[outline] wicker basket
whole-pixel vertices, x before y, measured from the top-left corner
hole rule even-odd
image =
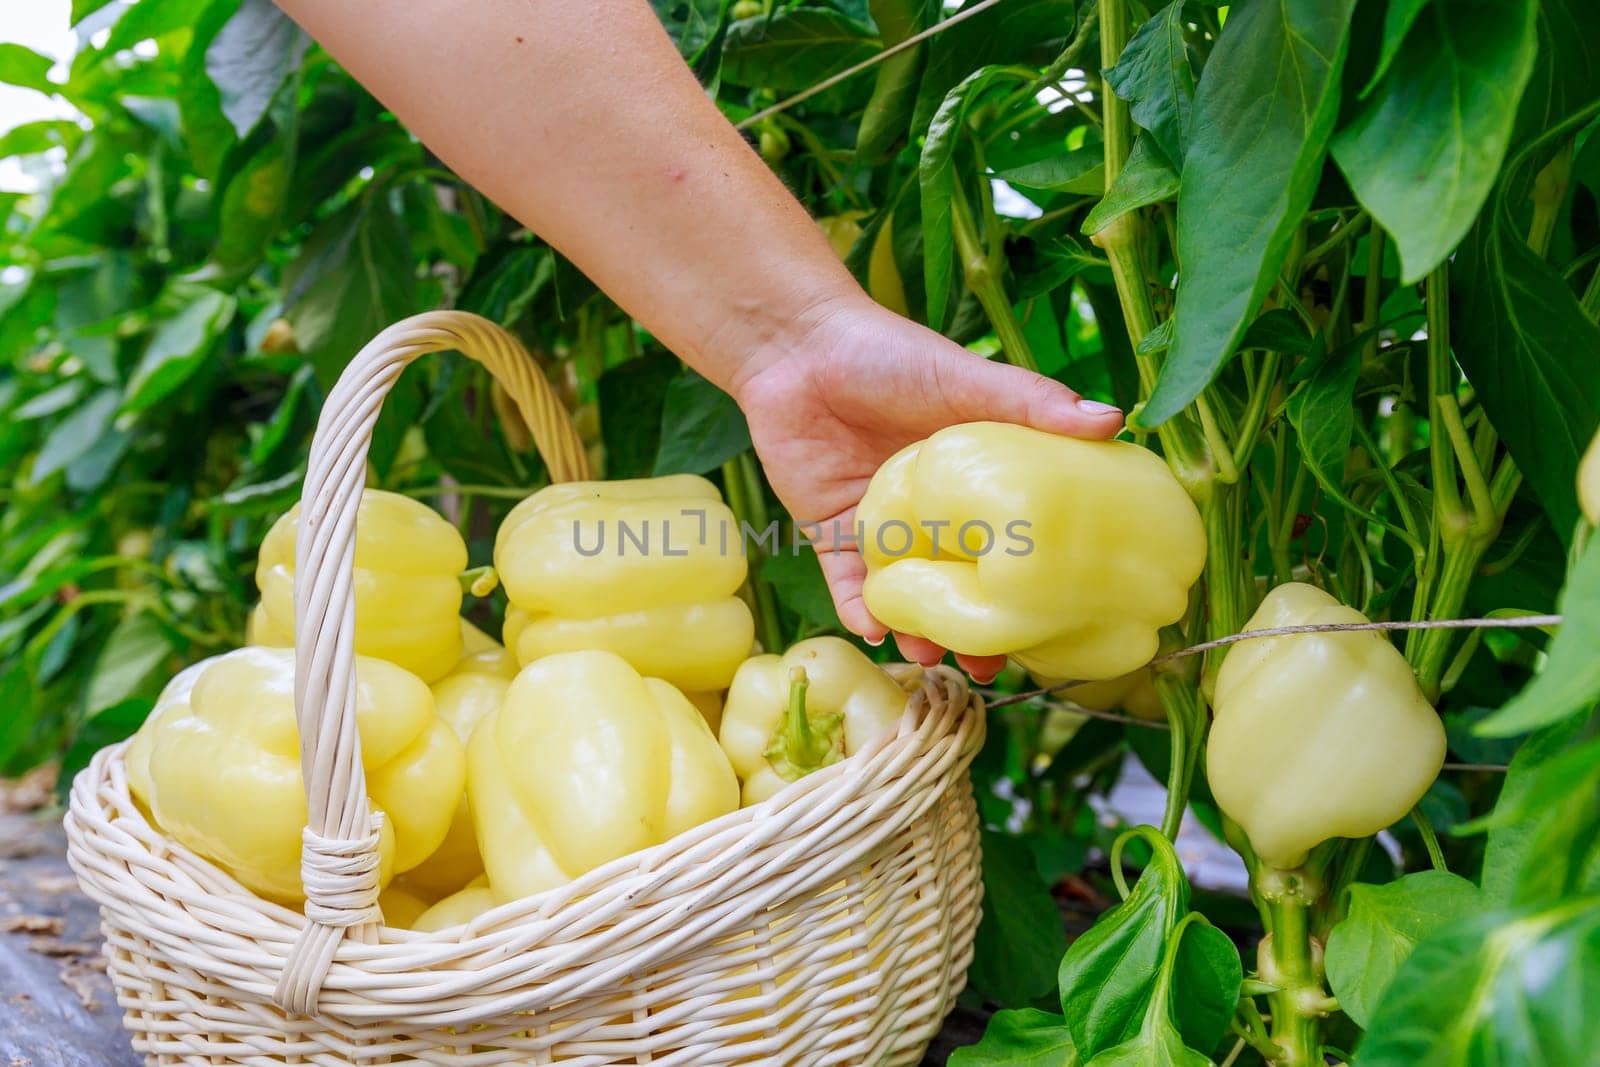
[[[598,868],[565,887],[496,908],[468,925],[426,935],[380,926],[376,902],[375,845],[353,713],[353,529],[368,440],[384,395],[408,362],[427,352],[456,349],[487,366],[520,406],[555,480],[586,476],[583,445],[531,359],[511,335],[473,315],[438,311],[386,329],[355,357],[329,397],[311,449],[298,545],[296,693],[310,819],[302,861],[308,897],[304,915],[258,898],[210,863],[160,834],[130,799],[120,744],[101,751],[74,783],[66,823],[70,860],[84,891],[100,905],[109,969],[135,1046],[150,1064],[910,1064],[917,1061],[962,987],[980,910],[978,823],[966,768],[983,740],[983,708],[956,673],[938,668],[917,681],[898,734],[872,750],[813,774],[775,797]]]

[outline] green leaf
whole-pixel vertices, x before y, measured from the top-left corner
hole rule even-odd
[[[1049,890],[1040,877],[1032,854],[1024,841],[1010,835],[984,830],[981,837],[984,887],[984,904],[969,975],[973,987],[990,999],[1006,1007],[1023,1007],[1055,990],[1058,967],[1067,944],[1061,915]]]
[[[245,0],[205,49],[205,70],[220,93],[220,107],[239,138],[245,138],[255,129],[289,76],[298,68],[310,41],[297,25],[270,0]]]
[[[1107,225],[1131,211],[1175,198],[1180,192],[1180,180],[1177,172],[1151,143],[1148,134],[1141,133],[1136,138],[1127,160],[1103,198],[1086,216],[1082,229],[1087,236],[1097,233]]]
[[[212,0],[159,0],[159,2],[139,2],[126,9],[113,26],[103,47],[92,54],[91,62],[98,62],[121,51],[129,49],[141,41],[160,38],[178,30],[194,26]]]
[[[1205,922],[1190,922],[1182,931],[1175,962],[1173,1012],[1178,1030],[1185,1044],[1196,1049],[1213,1049],[1226,1033],[1236,1010],[1243,978],[1242,960],[1238,949],[1225,932]]]
[[[1430,870],[1412,873],[1386,885],[1355,884],[1350,887],[1347,915],[1329,933],[1325,958],[1329,982],[1342,1010],[1363,1027],[1368,1026],[1395,974],[1421,939],[1450,922],[1477,913],[1483,906],[1479,888],[1460,876],[1442,871]]]
[[[214,276],[224,277],[249,270],[258,263],[281,224],[292,166],[292,150],[285,138],[277,137],[268,142],[241,167],[228,182],[221,199],[218,239],[212,253],[212,271],[203,273],[205,281]]]
[[[841,629],[832,597],[823,575],[815,552],[804,548],[799,551],[790,551],[788,546],[780,546],[779,550],[762,563],[760,575],[774,590],[783,604],[812,626],[835,630]],[[1052,959],[1052,983],[1054,963]]]
[[[88,382],[82,377],[70,379],[34,396],[8,413],[8,419],[16,421],[26,421],[54,414],[74,404],[87,388]]]
[[[692,66],[714,39],[721,23],[727,0],[651,0],[652,7],[686,62]]]
[[[1600,1062],[1600,1027],[1593,1026],[1593,1006],[1600,1001],[1600,897],[1590,895],[1542,912],[1492,912],[1452,925],[1421,942],[1395,976],[1375,1012],[1355,1063],[1360,1067],[1488,1067],[1517,1064],[1579,1065]]]
[[[69,148],[75,144],[82,133],[75,123],[65,120],[50,119],[21,124],[13,127],[0,137],[0,159],[38,154],[56,147]]]
[[[1285,0],[1236,5],[1207,63],[1195,96],[1191,142],[1183,167],[1178,203],[1178,258],[1182,264],[1176,296],[1174,343],[1139,420],[1142,426],[1155,427],[1185,408],[1208,384],[1226,360],[1277,278],[1304,211],[1308,208],[1320,176],[1327,138],[1338,112],[1339,86],[1354,0]]]
[[[173,649],[165,629],[151,613],[142,611],[121,618],[108,635],[88,681],[85,700],[85,712],[91,717],[142,692],[155,678],[159,669],[172,654]]]
[[[178,313],[157,326],[137,367],[128,381],[123,411],[139,412],[158,402],[183,385],[202,365],[219,336],[232,319],[237,303],[232,296],[208,289],[198,291]]]
[[[1073,1047],[1071,1037],[1061,1016],[1029,1008],[999,1011],[990,1018],[982,1038],[976,1045],[954,1050],[948,1061],[950,1067],[1076,1067],[1080,1062]]]
[[[1126,899],[1102,915],[1090,929],[1071,943],[1062,959],[1058,975],[1064,1016],[1079,1054],[1090,1057],[1122,1043],[1140,1031],[1164,955],[1167,937],[1188,909],[1188,886],[1177,858],[1166,840],[1153,831],[1142,837],[1152,845],[1153,857]]]
[[[732,84],[790,92],[804,89],[874,55],[882,47],[871,27],[839,12],[821,8],[794,8],[774,14],[771,18],[759,17],[737,21],[729,27],[723,51],[723,77]]]
[[[194,26],[191,44],[180,61],[177,96],[184,140],[196,170],[201,176],[213,180],[218,179],[223,160],[238,138],[233,124],[223,111],[221,91],[207,72],[207,54],[210,46],[240,6],[240,0],[217,0],[204,8]]]
[[[1483,736],[1504,737],[1527,732],[1561,721],[1600,700],[1600,657],[1595,650],[1600,647],[1600,537],[1592,537],[1574,565],[1558,607],[1564,621],[1550,645],[1545,667],[1514,700],[1478,723],[1473,732]]]
[[[1329,148],[1361,203],[1397,242],[1404,284],[1414,284],[1446,258],[1470,228],[1491,189],[1508,146],[1519,100],[1534,66],[1536,0],[1436,0],[1411,30],[1398,60],[1356,117],[1334,137]]]
[[[1535,846],[1547,821],[1557,813],[1541,804],[1529,803],[1529,798],[1549,787],[1545,769],[1574,749],[1583,724],[1580,720],[1573,719],[1534,733],[1519,747],[1511,762],[1494,809],[1487,817],[1456,829],[1459,835],[1488,827],[1481,881],[1486,902],[1499,908],[1527,902],[1517,898],[1523,871],[1543,861]],[[1569,807],[1573,798],[1564,796],[1558,803]]]
[[[954,244],[951,201],[956,180],[954,157],[965,122],[967,108],[1005,71],[986,66],[972,73],[948,93],[928,127],[919,162],[919,178],[927,310],[926,322],[934,331],[943,329],[951,285]]]
[[[939,33],[929,41],[929,51],[912,123],[912,136],[924,132],[950,90],[976,70],[986,66],[1004,66],[1022,63],[1048,64],[1065,48],[1077,22],[1074,0],[1008,0]],[[966,0],[961,10],[971,9],[979,0]]]
[[[1172,0],[1165,9],[1147,20],[1131,38],[1115,64],[1103,73],[1110,89],[1130,104],[1129,112],[1135,122],[1146,130],[1174,169],[1181,170],[1187,150],[1196,83],[1185,35],[1185,0]]]
[[[45,440],[33,464],[30,478],[35,485],[42,482],[52,474],[63,469],[89,451],[103,435],[111,431],[111,423],[121,400],[120,393],[114,389],[104,389],[92,396],[55,427]]]
[[[1104,170],[1103,143],[1097,138],[1087,138],[1084,147],[1050,156],[1044,159],[994,172],[994,177],[1012,184],[1048,191],[1084,194],[1100,194],[1104,189]]]
[[[1017,283],[1017,296],[1023,300],[1050,292],[1087,270],[1103,270],[1108,267],[1106,260],[1068,235],[1062,234],[1047,240],[1036,241],[1023,239],[1012,255],[1010,266]]]
[[[493,256],[487,255],[481,259],[460,301],[461,307],[487,317],[509,328],[524,313],[535,298],[554,281],[555,263],[552,252],[547,247],[517,246]]]
[[[49,81],[47,74],[54,65],[54,60],[23,45],[11,42],[0,42],[0,82],[35,90],[49,95],[55,93],[58,87]]]
[[[1388,0],[1379,59],[1367,84],[1359,94],[1360,99],[1366,99],[1379,83],[1398,54],[1411,28],[1430,0]]]
[[[70,18],[69,25],[75,27],[87,17],[104,7],[113,0],[72,0],[70,11]]]
[[[662,410],[660,443],[653,470],[654,476],[679,473],[704,474],[752,447],[749,430],[743,414],[730,396],[692,370],[686,369],[667,386]]]
[[[926,59],[928,45],[923,42],[883,61],[877,68],[873,93],[862,113],[856,141],[857,161],[870,163],[882,159],[906,135],[914,112]],[[870,0],[869,9],[885,47],[894,46],[930,25],[938,18],[939,6],[936,0]]]
[[[1299,356],[1310,355],[1313,338],[1298,314],[1285,308],[1276,308],[1266,312],[1255,320],[1246,331],[1239,347],[1246,349],[1261,349]]]
[[[649,477],[654,469],[661,435],[662,414],[667,388],[680,373],[681,363],[665,352],[654,352],[606,370],[597,385],[606,462],[606,474],[610,479]]]
[[[1340,492],[1344,479],[1345,464],[1355,423],[1354,394],[1359,368],[1359,355],[1353,349],[1341,355],[1331,355],[1321,363],[1310,377],[1288,398],[1285,412],[1298,434],[1301,451],[1307,467],[1319,483],[1331,492]]]

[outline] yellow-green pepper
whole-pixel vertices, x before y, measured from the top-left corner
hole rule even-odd
[[[1074,686],[1062,691],[1062,696],[1083,708],[1104,711],[1119,709],[1131,716],[1147,720],[1165,720],[1165,713],[1155,686],[1151,669],[1143,668],[1132,673],[1111,679]],[[1046,685],[1053,684],[1047,681],[1040,682]]]
[[[300,879],[301,835],[307,821],[294,702],[294,654],[288,649],[248,647],[196,663],[172,679],[126,751],[129,789],[165,833],[227,870],[251,891],[290,904],[304,899]],[[465,774],[465,749],[447,724],[436,715],[431,692],[416,676],[384,660],[356,657],[356,714],[369,797],[374,809],[384,815],[380,827],[381,882],[424,861],[442,842],[457,806]]]
[[[829,635],[800,641],[782,655],[769,654],[753,657],[741,665],[729,690],[721,721],[720,742],[742,784],[742,804],[749,805],[765,800],[794,780],[856,752],[895,731],[906,705],[906,693],[897,682],[847,641]]]
[[[909,307],[894,251],[892,220],[886,218],[877,233],[868,259],[867,291],[876,302],[902,316],[910,316]],[[842,260],[846,259],[863,232],[860,220],[867,215],[862,211],[850,211],[817,219],[817,223],[827,237],[836,255]]]
[[[459,613],[462,596],[459,576],[468,564],[466,546],[453,526],[424,504],[398,494],[377,490],[363,490],[355,526],[354,579],[356,621],[354,643],[356,653],[395,662],[430,683],[447,674],[462,654]],[[259,636],[292,643],[294,628],[293,588],[299,504],[275,522],[261,546],[256,574],[261,599],[262,626],[256,628]]]
[[[1581,509],[1588,522],[1594,525],[1600,525],[1600,433],[1597,433],[1581,459],[1578,475],[1578,497]]]
[[[646,678],[614,653],[594,650],[551,654],[528,664],[511,683],[503,702],[478,723],[468,747],[468,790],[477,837],[494,897],[501,903],[561,885],[611,860],[655,844],[739,807],[739,786],[733,770],[699,711],[676,689],[657,678]]]
[[[748,606],[736,594],[748,571],[738,523],[711,482],[697,476],[675,475],[661,478],[559,484],[540,490],[515,507],[498,530],[494,561],[512,606],[506,617],[505,640],[523,666],[554,652],[600,649],[618,654],[643,675],[661,679],[686,692],[724,689],[753,644],[754,622]]]
[[[1398,821],[1420,800],[1440,771],[1446,750],[1445,731],[1401,653],[1380,633],[1370,630],[1282,635],[1244,641],[1232,647],[1217,676],[1213,702],[1214,718],[1207,749],[1207,779],[1221,810],[1242,827],[1259,857],[1274,867],[1296,868],[1314,846],[1332,837],[1365,837]],[[1246,626],[1247,631],[1304,625],[1367,622],[1366,617],[1314,586],[1288,582],[1270,592]]]
[[[486,876],[481,875],[460,890],[444,898],[413,919],[408,928],[420,932],[432,932],[469,922],[498,903],[488,885]]]
[[[898,452],[877,470],[857,510],[859,546],[868,568],[863,596],[874,617],[895,631],[926,638],[955,652],[978,656],[1006,654],[1033,673],[1061,679],[1099,680],[1126,674],[1150,660],[1159,647],[1158,629],[1181,618],[1206,556],[1202,518],[1187,494],[1156,454],[1128,442],[1076,440],[1006,423],[974,423],[950,427]]]

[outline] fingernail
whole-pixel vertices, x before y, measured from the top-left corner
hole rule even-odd
[[[974,682],[979,685],[986,686],[992,684],[998,674],[991,674],[986,677],[980,677],[975,674],[972,677]]]
[[[1078,410],[1086,414],[1090,415],[1121,414],[1121,409],[1114,405],[1092,400],[1080,399],[1077,403]]]
[[[886,638],[886,635],[874,639],[870,637],[863,637],[863,640],[869,645],[873,647],[879,647],[883,645]]]
[[[927,660],[918,660],[919,665],[925,669],[931,669],[936,666],[938,666],[941,661],[942,657],[938,657]]]

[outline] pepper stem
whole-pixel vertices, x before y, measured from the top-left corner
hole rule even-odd
[[[814,717],[807,712],[806,693],[810,683],[804,666],[794,666],[789,671],[790,686],[788,706],[783,720],[764,754],[775,772],[786,781],[794,781],[816,770],[835,762],[843,756],[842,716],[835,714]]]

